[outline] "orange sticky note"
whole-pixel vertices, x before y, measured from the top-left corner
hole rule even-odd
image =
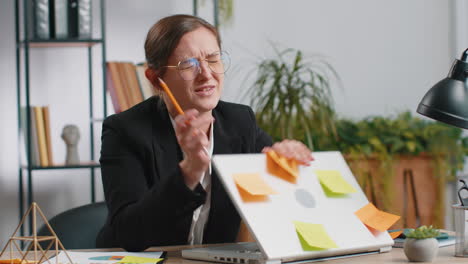
[[[267,163],[267,168],[268,172],[285,180],[295,183],[299,175],[299,171],[297,163],[294,159],[288,159],[284,157],[279,155],[275,151],[271,150],[266,153]]]
[[[368,204],[355,212],[355,215],[366,225],[379,231],[385,231],[393,225],[401,217],[396,215],[384,212],[376,208],[372,203],[368,203]]]
[[[403,230],[399,230],[401,231],[397,231],[389,232],[389,234],[393,240],[394,239],[397,238],[399,235],[403,233]]]
[[[4,260],[0,260],[0,263],[3,264],[21,264],[21,259],[2,259]]]
[[[0,260],[0,264],[33,264],[38,263],[38,261],[26,260],[21,261],[21,259],[17,258],[15,259],[4,259]]]
[[[245,191],[251,195],[258,196],[262,196],[277,193],[261,178],[260,174],[256,173],[251,173],[249,174],[234,174],[233,177],[235,182],[237,186]]]

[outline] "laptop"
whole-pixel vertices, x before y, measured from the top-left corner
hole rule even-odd
[[[267,172],[266,154],[243,154],[215,155],[212,160],[214,168],[244,222],[257,243],[240,243],[214,247],[189,249],[181,251],[184,258],[228,263],[286,263],[290,262],[299,263],[307,261],[354,256],[358,254],[380,253],[390,251],[394,242],[387,232],[380,232],[370,229],[361,222],[354,213],[369,202],[356,180],[340,152],[313,152],[315,160],[310,167],[300,166],[299,175],[295,183],[282,179]],[[259,201],[244,201],[232,175],[245,173],[258,173],[261,177],[277,194],[268,195],[267,199]],[[296,231],[295,221],[317,224],[321,224],[330,238],[335,242],[337,248],[321,249],[304,249]],[[338,171],[344,180],[358,191],[341,195],[333,195],[325,191],[317,176],[319,170],[328,170]]]

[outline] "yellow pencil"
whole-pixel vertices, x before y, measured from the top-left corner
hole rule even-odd
[[[177,111],[180,115],[184,115],[184,112],[178,103],[170,90],[167,85],[162,79],[158,77],[159,82],[161,86],[166,93],[173,104]],[[210,155],[206,147],[205,146],[201,146],[203,147],[203,150],[208,157],[210,157]]]
[[[161,86],[166,93],[169,97],[169,98],[175,107],[177,111],[180,115],[184,115],[184,112],[178,103],[170,90],[166,84],[162,79],[158,77],[159,82]]]

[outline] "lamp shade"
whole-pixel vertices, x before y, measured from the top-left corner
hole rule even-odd
[[[461,59],[455,61],[447,77],[434,85],[426,94],[418,105],[417,112],[431,118],[448,124],[463,128],[468,129],[468,84],[467,80],[468,74],[468,64],[467,60],[468,56],[468,48],[463,54]]]

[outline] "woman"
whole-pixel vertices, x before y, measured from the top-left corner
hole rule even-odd
[[[239,230],[240,218],[214,171],[210,167],[211,155],[227,153],[255,153],[268,150],[272,143],[270,137],[256,126],[254,114],[249,107],[220,101],[223,88],[224,73],[227,68],[223,62],[227,55],[221,48],[221,40],[215,28],[202,19],[187,15],[176,15],[161,19],[149,30],[145,44],[146,57],[149,67],[146,72],[146,76],[160,94],[145,101],[124,112],[108,117],[103,124],[101,158],[101,166],[105,196],[109,212],[108,219],[97,239],[97,247],[122,247],[130,251],[140,251],[152,246],[234,242]],[[274,144],[271,148],[306,165],[312,160],[310,151],[298,141],[287,140]],[[166,94],[162,92],[158,78],[165,81],[186,114],[180,115]]]

